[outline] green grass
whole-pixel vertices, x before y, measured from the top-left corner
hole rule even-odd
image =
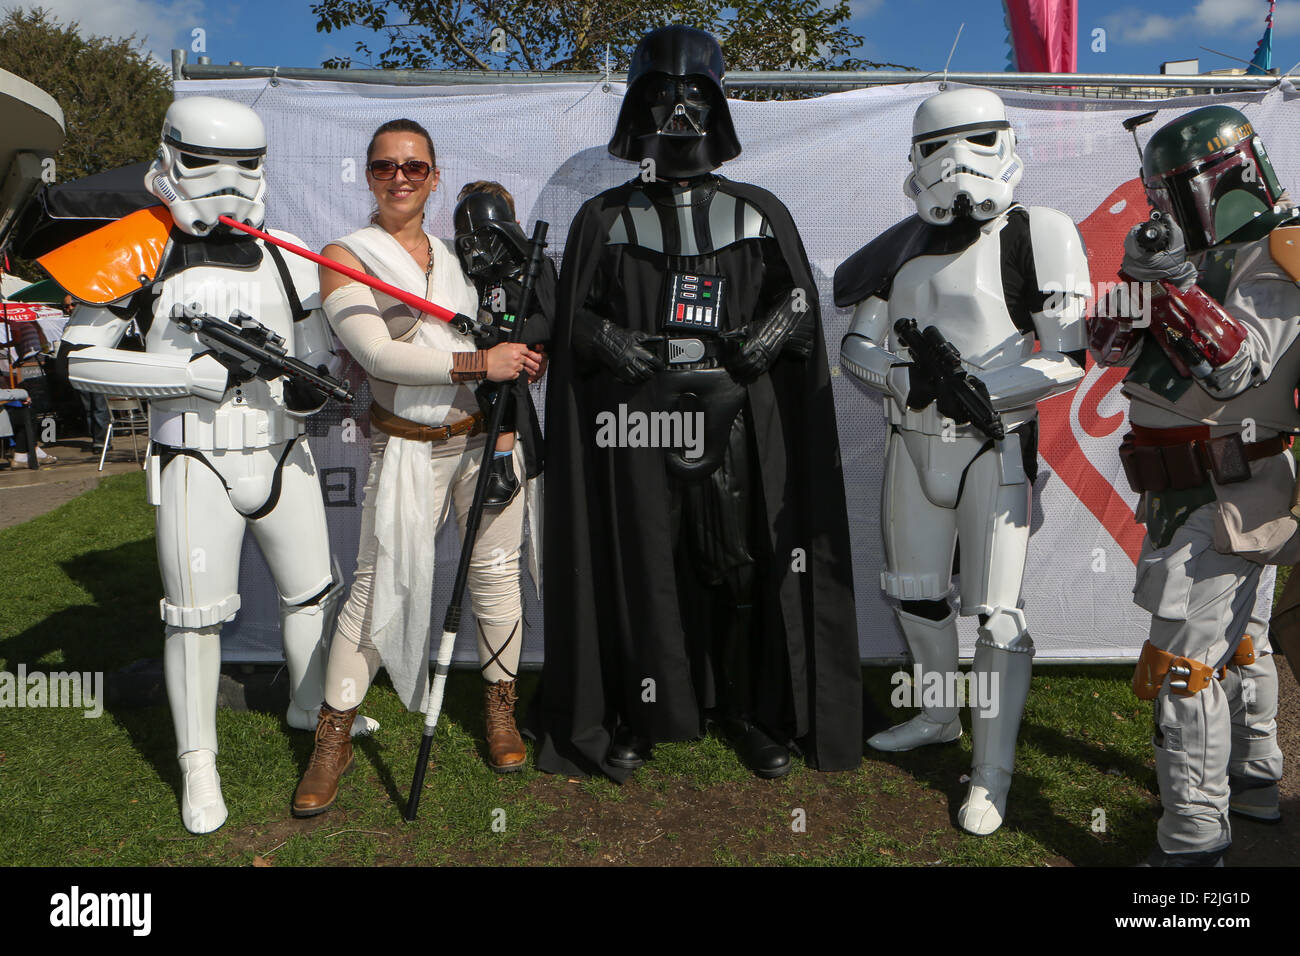
[[[110,707],[99,720],[61,709],[0,709],[0,865],[248,865],[508,863],[694,862],[721,865],[959,865],[1128,864],[1145,854],[1154,841],[1155,799],[1150,744],[1150,711],[1129,693],[1127,667],[1043,667],[1038,670],[1026,710],[1008,827],[985,839],[962,834],[952,822],[970,760],[969,741],[904,754],[866,757],[857,772],[820,775],[801,763],[782,781],[756,781],[724,741],[712,736],[690,743],[658,745],[654,759],[623,788],[601,778],[573,781],[528,770],[504,776],[491,773],[482,760],[479,677],[454,672],[417,823],[400,820],[422,724],[381,679],[362,707],[383,726],[376,738],[363,740],[334,810],[309,822],[290,818],[289,798],[310,752],[311,734],[289,731],[278,713],[220,711],[220,768],[230,819],[220,832],[192,837],[179,824],[173,731],[166,707]],[[39,668],[110,672],[138,659],[160,657],[162,634],[151,509],[145,503],[140,474],[106,478],[99,488],[38,519],[0,532],[0,669]],[[882,713],[889,714],[890,668],[864,671],[870,694]],[[807,832],[790,829],[794,808],[806,810]],[[520,694],[528,701],[537,680],[526,674]],[[504,810],[505,832],[492,829],[496,810]],[[1091,828],[1098,808],[1105,812],[1105,830]]]

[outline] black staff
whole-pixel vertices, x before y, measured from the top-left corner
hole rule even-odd
[[[404,819],[410,823],[416,819],[435,728],[440,714],[445,685],[461,617],[461,605],[467,581],[469,566],[481,518],[496,440],[500,432],[506,401],[500,396],[493,404],[485,439],[483,457],[468,518],[451,600],[447,609],[433,679],[428,694],[423,733]],[[537,221],[531,241],[530,255],[524,270],[517,320],[512,327],[509,342],[521,342],[525,316],[529,314],[529,307],[540,268],[548,225],[546,221]],[[520,381],[526,381],[527,371],[520,371]]]

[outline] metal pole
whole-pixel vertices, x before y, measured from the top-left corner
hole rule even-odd
[[[626,73],[522,71],[472,71],[337,69],[273,66],[189,64],[182,61],[180,78],[194,80],[230,79],[259,77],[393,85],[478,85],[531,83],[583,83],[626,82]],[[948,82],[986,86],[1039,87],[1131,87],[1161,89],[1230,90],[1267,90],[1286,77],[1249,75],[1082,74],[984,72],[948,72]],[[729,90],[801,88],[813,86],[840,89],[939,81],[943,71],[876,70],[858,71],[738,71],[727,73],[726,81]]]

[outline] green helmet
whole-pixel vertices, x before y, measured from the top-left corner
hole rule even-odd
[[[1276,208],[1283,192],[1263,145],[1247,117],[1235,108],[1215,105],[1194,110],[1165,125],[1152,136],[1143,151],[1142,177],[1151,204],[1175,218],[1184,233],[1189,253],[1195,253],[1231,239],[1255,238],[1273,227],[1281,212]],[[1254,222],[1258,228],[1238,234]]]

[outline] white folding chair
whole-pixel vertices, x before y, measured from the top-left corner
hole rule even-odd
[[[139,464],[138,434],[148,432],[148,417],[143,403],[138,398],[124,397],[107,397],[106,402],[109,412],[110,420],[105,434],[104,443],[98,469],[102,471],[114,432],[129,432],[132,437],[134,460]]]

